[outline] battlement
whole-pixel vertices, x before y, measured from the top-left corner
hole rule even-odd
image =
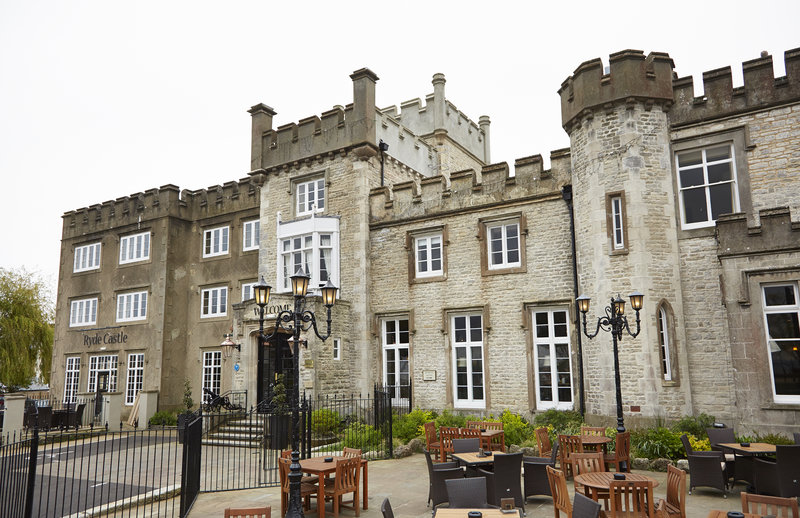
[[[485,166],[479,171],[470,169],[452,173],[449,178],[440,175],[396,184],[392,187],[373,188],[370,193],[370,223],[375,225],[389,224],[412,219],[457,213],[463,210],[473,211],[477,208],[525,200],[544,199],[553,196],[560,196],[560,187],[571,182],[570,155],[567,149],[551,152],[551,169],[544,170],[541,154],[515,160],[513,176],[506,162]]]
[[[761,57],[742,63],[744,86],[733,88],[730,66],[708,71],[703,73],[704,96],[695,97],[693,80],[691,76],[675,79],[673,83],[674,103],[670,113],[670,120],[673,125],[689,124],[786,103],[800,101],[800,47],[784,52],[786,75],[781,77],[774,77],[772,56],[763,52]]]
[[[69,238],[151,220],[163,217],[173,217],[188,220],[195,220],[241,209],[259,206],[259,189],[258,178],[249,177],[200,190],[180,190],[178,186],[171,184],[122,197],[64,213],[62,217],[63,224],[62,238]]]
[[[760,225],[749,228],[746,214],[740,213],[719,216],[717,222],[718,257],[725,257],[795,251],[800,250],[800,222],[792,222],[790,210],[787,206],[759,211]]]
[[[617,103],[635,100],[651,103],[660,103],[668,107],[673,101],[672,84],[674,63],[667,53],[652,52],[645,57],[644,52],[637,50],[624,50],[610,55],[609,60],[609,73],[604,73],[602,61],[598,58],[584,62],[562,84],[558,92],[561,98],[562,125],[568,132],[571,125],[579,116],[599,108],[607,108]]]

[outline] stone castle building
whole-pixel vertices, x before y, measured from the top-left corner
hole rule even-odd
[[[706,412],[746,430],[787,431],[800,423],[800,99],[800,48],[785,52],[786,77],[773,78],[771,55],[743,63],[744,86],[733,88],[730,67],[704,73],[704,95],[696,99],[691,78],[677,78],[669,55],[628,50],[611,55],[607,70],[598,58],[581,64],[560,86],[563,125],[571,146],[551,153],[549,170],[539,154],[519,159],[512,166],[490,162],[490,118],[471,119],[445,97],[445,77],[434,74],[432,95],[385,109],[374,105],[378,77],[367,68],[352,73],[353,103],[274,128],[275,111],[262,103],[252,107],[251,171],[246,179],[203,190],[182,192],[170,185],[65,214],[52,381],[61,398],[95,390],[99,375],[108,376],[129,405],[139,390],[160,408],[179,408],[187,378],[198,401],[201,390],[246,392],[250,404],[268,399],[276,373],[287,373],[288,349],[282,334],[260,349],[252,285],[260,275],[274,288],[265,326],[272,328],[275,313],[293,302],[287,278],[302,264],[311,274],[309,305],[320,317],[326,312],[315,290],[329,280],[341,289],[333,312],[332,337],[323,342],[308,333],[309,348],[301,350],[301,388],[313,394],[368,392],[374,383],[387,384],[397,400],[411,397],[415,406],[487,415],[508,408],[528,416],[550,408],[585,409],[587,420],[608,423],[615,413],[614,376],[610,334],[583,337],[574,298],[581,292],[594,298],[587,317],[595,322],[612,296],[637,290],[645,294],[639,336],[619,343],[624,412],[630,422]],[[219,344],[229,330],[242,349],[223,359]]]

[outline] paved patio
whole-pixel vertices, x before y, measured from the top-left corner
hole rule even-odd
[[[389,498],[397,518],[407,517],[430,518],[431,509],[426,506],[428,478],[425,456],[417,454],[407,458],[390,460],[374,461],[369,462],[369,509],[360,513],[362,518],[377,518],[381,516],[380,505],[384,498]],[[280,494],[277,488],[270,488],[200,494],[189,514],[189,518],[222,518],[225,507],[272,506],[273,518],[280,518]],[[699,488],[687,497],[687,518],[705,518],[712,509],[741,511],[740,493],[745,487],[739,483],[725,499],[718,490]],[[526,518],[553,518],[552,500],[547,498],[530,498],[526,504]],[[665,496],[666,488],[666,473],[640,472],[655,478],[659,483],[655,490],[656,498]],[[343,510],[339,516],[343,518],[353,518],[355,513],[351,510]],[[308,518],[316,517],[316,510],[306,514]],[[329,505],[327,516],[333,516]],[[570,493],[573,484],[569,479]]]

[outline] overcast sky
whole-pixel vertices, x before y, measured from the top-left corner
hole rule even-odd
[[[2,181],[0,266],[39,272],[56,293],[62,213],[170,183],[194,190],[245,177],[249,170],[250,106],[262,102],[277,110],[274,128],[352,102],[351,72],[367,66],[378,75],[377,104],[382,108],[432,93],[431,77],[438,72],[446,74],[446,97],[475,122],[481,114],[491,116],[492,162],[500,162],[541,153],[549,166],[549,153],[570,143],[560,124],[559,85],[582,62],[599,56],[607,65],[609,54],[626,48],[670,53],[679,76],[694,75],[696,95],[702,94],[702,71],[731,65],[735,87],[742,84],[741,62],[758,57],[763,49],[773,55],[776,76],[784,74],[783,51],[800,46],[800,1],[726,2],[546,2],[480,2],[466,1],[339,2],[71,1],[0,1],[0,170]]]

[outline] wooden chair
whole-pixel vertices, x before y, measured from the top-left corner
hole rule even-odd
[[[575,453],[571,454],[570,459],[572,466],[573,476],[585,473],[606,471],[602,452],[586,452],[584,453]],[[585,493],[584,486],[574,480],[574,485],[575,493]],[[598,498],[607,501],[609,497],[608,491],[603,490],[598,492]]]
[[[354,448],[344,447],[343,452],[343,456],[347,458],[357,457],[361,457],[362,453],[361,449]]]
[[[338,518],[339,514],[339,508],[344,506],[345,502],[342,499],[343,495],[353,493],[353,499],[351,503],[357,517],[360,516],[359,493],[359,488],[361,465],[361,457],[350,457],[352,458],[341,459],[336,462],[335,480],[332,486],[325,485],[325,497],[326,501],[330,499],[333,503],[334,518]]]
[[[458,439],[478,439],[480,446],[478,447],[483,447],[483,439],[480,430],[477,428],[460,428]]]
[[[667,482],[666,499],[659,499],[658,508],[664,512],[660,514],[662,517],[677,518],[686,518],[686,472],[670,464],[667,467]]]
[[[625,471],[630,473],[630,466],[631,462],[630,455],[630,432],[626,432],[618,433],[616,437],[616,442],[614,452],[610,453],[604,455],[604,462],[608,465],[614,464],[615,468],[615,471],[620,472],[624,461]]]
[[[506,452],[506,447],[505,443],[504,434],[500,434],[492,437],[490,445],[492,450],[497,451]],[[485,426],[484,428],[488,430],[499,430],[503,431],[505,429],[502,422],[487,421],[489,422],[484,422]]]
[[[304,475],[300,482],[304,483],[313,484],[317,484],[319,480],[319,475]],[[284,459],[291,459],[292,450],[282,450],[280,456]]]
[[[610,509],[606,512],[606,516],[613,518],[650,518],[654,516],[655,512],[653,502],[653,487],[652,482],[648,481],[635,482],[633,481],[618,481],[614,480],[610,484],[609,492],[610,496]]]
[[[798,502],[797,498],[791,497],[781,497],[752,494],[745,492],[741,492],[742,510],[745,513],[750,513],[764,516],[771,515],[781,518],[800,518],[800,512],[798,509]]]
[[[582,435],[588,435],[605,436],[605,428],[601,427],[581,426],[580,433]]]
[[[271,518],[271,507],[267,506],[268,507],[246,508],[226,508],[224,512],[224,518]]]
[[[448,455],[453,453],[452,439],[459,438],[459,429],[455,427],[440,427],[439,431],[440,447],[441,453],[440,460],[447,461]]]
[[[284,516],[288,507],[288,497],[290,490],[290,484],[289,477],[291,460],[286,458],[281,457],[279,460],[279,474],[281,486],[281,516]],[[306,509],[310,509],[310,497],[317,497],[317,486],[313,484],[301,482],[300,493],[305,505]]]
[[[552,449],[552,444],[547,430],[544,426],[539,428],[535,429],[535,434],[540,457],[547,457],[551,455]]]
[[[436,461],[442,461],[441,454],[441,444],[438,440],[434,421],[424,423],[424,428],[426,444],[426,450],[430,452],[436,452]]]
[[[564,435],[558,435],[559,446],[560,465],[566,477],[572,477],[572,467],[570,457],[572,453],[584,453],[584,451],[580,436]]]
[[[563,471],[554,469],[546,465],[547,474],[553,500],[555,518],[561,518],[561,511],[567,514],[567,518],[571,518],[573,508],[572,503],[569,498],[568,490],[565,476]]]

